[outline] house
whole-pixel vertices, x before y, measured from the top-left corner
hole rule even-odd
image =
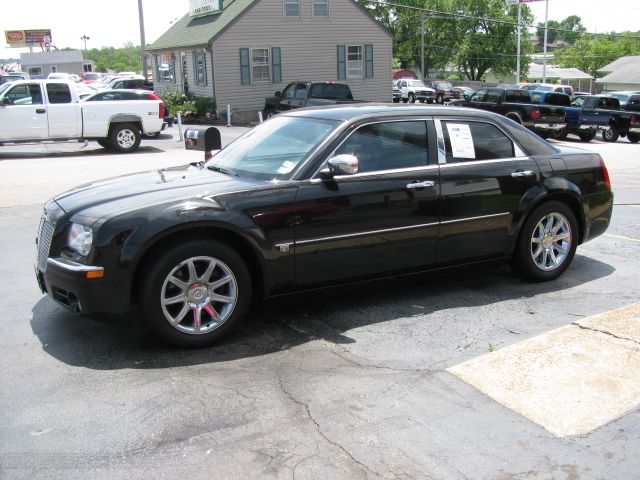
[[[20,54],[22,72],[28,73],[33,78],[41,78],[46,77],[51,73],[59,73],[80,74],[86,72],[91,72],[95,70],[95,66],[93,62],[89,60],[85,60],[81,51],[63,51],[55,50],[50,51]]]
[[[620,58],[599,69],[598,72],[604,76],[594,81],[601,86],[603,91],[629,90],[634,91],[640,91],[640,55],[628,55]]]
[[[190,4],[195,7],[146,49],[154,58],[154,86],[157,92],[179,91],[213,99],[220,114],[230,104],[235,119],[255,119],[264,106],[264,99],[283,89],[288,83],[297,80],[348,82],[356,99],[391,102],[392,35],[361,6],[353,0],[200,0]]]

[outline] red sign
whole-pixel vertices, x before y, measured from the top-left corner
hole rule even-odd
[[[38,30],[19,30],[5,31],[5,36],[6,42],[9,46],[16,47],[51,43],[51,29],[40,29]]]

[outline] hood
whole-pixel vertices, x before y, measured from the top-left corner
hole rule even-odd
[[[86,184],[54,197],[55,201],[69,217],[75,216],[80,217],[85,224],[90,224],[103,217],[134,209],[183,199],[196,198],[245,189],[249,190],[265,182],[235,177],[212,171],[198,164],[194,164],[126,175]]]

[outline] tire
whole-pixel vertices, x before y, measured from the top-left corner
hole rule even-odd
[[[403,98],[402,101],[403,103],[407,103],[408,101],[408,97],[407,99]]]
[[[609,129],[605,130],[602,131],[602,139],[607,142],[612,142],[612,143],[617,141],[620,135],[620,134],[619,130],[615,124],[611,124]]]
[[[109,138],[109,148],[120,153],[130,153],[136,151],[139,147],[141,140],[141,133],[137,127],[128,123],[119,123],[112,126]]]
[[[415,97],[413,93],[409,93],[408,96],[408,102],[413,104],[414,102],[415,104]]]
[[[152,134],[146,134],[145,137],[148,138],[159,138],[162,132],[156,132]]]
[[[267,110],[265,110],[264,115],[265,119],[269,119],[276,115],[276,114],[273,110],[269,109]]]
[[[587,133],[582,133],[578,134],[579,137],[581,141],[585,142],[589,142],[593,140],[596,136],[596,132],[591,132]]]
[[[629,133],[628,132],[627,137],[630,143],[638,143],[640,140],[640,134],[634,133]]]
[[[559,201],[548,201],[538,206],[529,214],[522,227],[511,264],[516,271],[527,279],[537,282],[553,280],[560,276],[569,266],[574,257],[578,241],[578,224],[574,213],[566,204]]]
[[[428,104],[432,104],[434,103],[434,99],[429,99],[427,100]]]
[[[101,147],[106,148],[110,148],[110,143],[109,145],[108,139],[96,139],[96,141]]]
[[[552,138],[553,138],[557,140],[565,140],[567,137],[568,133],[568,129],[565,127],[560,130],[555,132],[552,134]]]
[[[207,240],[193,240],[176,246],[154,257],[153,263],[145,270],[140,280],[140,306],[143,317],[150,329],[161,338],[173,344],[185,347],[201,347],[210,346],[240,324],[244,318],[251,302],[252,286],[249,270],[240,255],[226,244]]]
[[[437,95],[436,98],[436,103],[438,104],[442,104],[444,103],[444,99],[442,95]]]

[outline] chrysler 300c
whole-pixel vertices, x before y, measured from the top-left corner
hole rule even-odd
[[[163,339],[185,346],[209,345],[240,324],[252,301],[338,284],[486,262],[508,261],[518,273],[533,281],[553,280],[568,268],[579,244],[602,234],[609,225],[613,201],[607,170],[598,153],[557,148],[505,117],[473,109],[363,104],[301,110],[279,115],[254,128],[204,162],[126,176],[84,185],[46,202],[38,234],[37,277],[42,290],[55,301],[80,314],[124,314],[135,310]]]

